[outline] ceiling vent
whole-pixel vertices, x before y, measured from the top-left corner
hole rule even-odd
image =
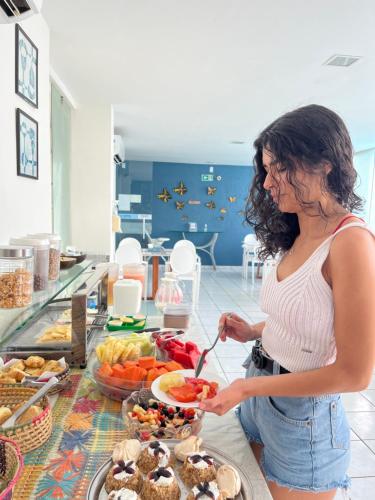
[[[38,14],[41,10],[43,0],[0,0],[0,24],[20,22],[34,14]]]
[[[325,62],[324,65],[327,65],[339,67],[346,67],[350,66],[362,58],[360,56],[340,55],[334,55]]]

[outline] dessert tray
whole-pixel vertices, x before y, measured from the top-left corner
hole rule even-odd
[[[237,470],[241,480],[241,488],[239,493],[234,500],[253,500],[254,498],[252,485],[248,473],[232,460],[232,458],[216,448],[209,445],[205,445],[203,441],[202,447],[208,454],[212,456],[217,467],[225,464],[230,465]],[[108,500],[108,495],[104,486],[107,475],[113,464],[111,457],[97,471],[91,482],[87,492],[87,500]],[[180,471],[182,464],[175,456],[173,451],[176,444],[181,442],[175,439],[161,441],[170,448],[173,460],[173,467],[181,492],[180,500],[185,500],[192,489],[186,486],[180,477]],[[142,449],[150,445],[149,441],[141,443]]]

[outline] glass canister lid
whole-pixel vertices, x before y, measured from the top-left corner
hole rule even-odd
[[[49,247],[50,243],[49,239],[43,239],[27,237],[22,237],[20,238],[11,238],[9,242],[11,244],[9,245],[18,246],[23,246],[42,247]]]
[[[18,258],[20,259],[25,258],[29,258],[33,257],[33,249],[32,247],[24,246],[8,245],[6,246],[0,246],[0,258]]]

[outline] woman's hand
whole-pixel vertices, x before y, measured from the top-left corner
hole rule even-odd
[[[243,319],[235,313],[223,313],[219,321],[219,328],[224,327],[220,336],[220,338],[224,343],[228,337],[240,342],[244,343],[255,339],[260,337],[259,332],[254,327],[250,325]]]
[[[204,400],[199,404],[199,408],[205,411],[216,413],[218,415],[222,415],[226,413],[237,405],[242,401],[248,397],[245,389],[249,382],[249,379],[237,379],[228,386],[228,387],[219,392],[214,398]]]

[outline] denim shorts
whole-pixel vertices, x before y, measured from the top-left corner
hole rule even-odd
[[[350,430],[339,394],[314,397],[253,397],[243,401],[237,409],[237,414],[248,440],[263,445],[261,465],[267,480],[276,482],[278,485],[298,490],[321,492],[337,488],[349,488],[350,480],[346,473],[350,462]],[[266,376],[271,375],[267,371],[257,369],[249,357],[245,363],[247,377]],[[274,374],[279,374],[279,365],[274,361]]]

